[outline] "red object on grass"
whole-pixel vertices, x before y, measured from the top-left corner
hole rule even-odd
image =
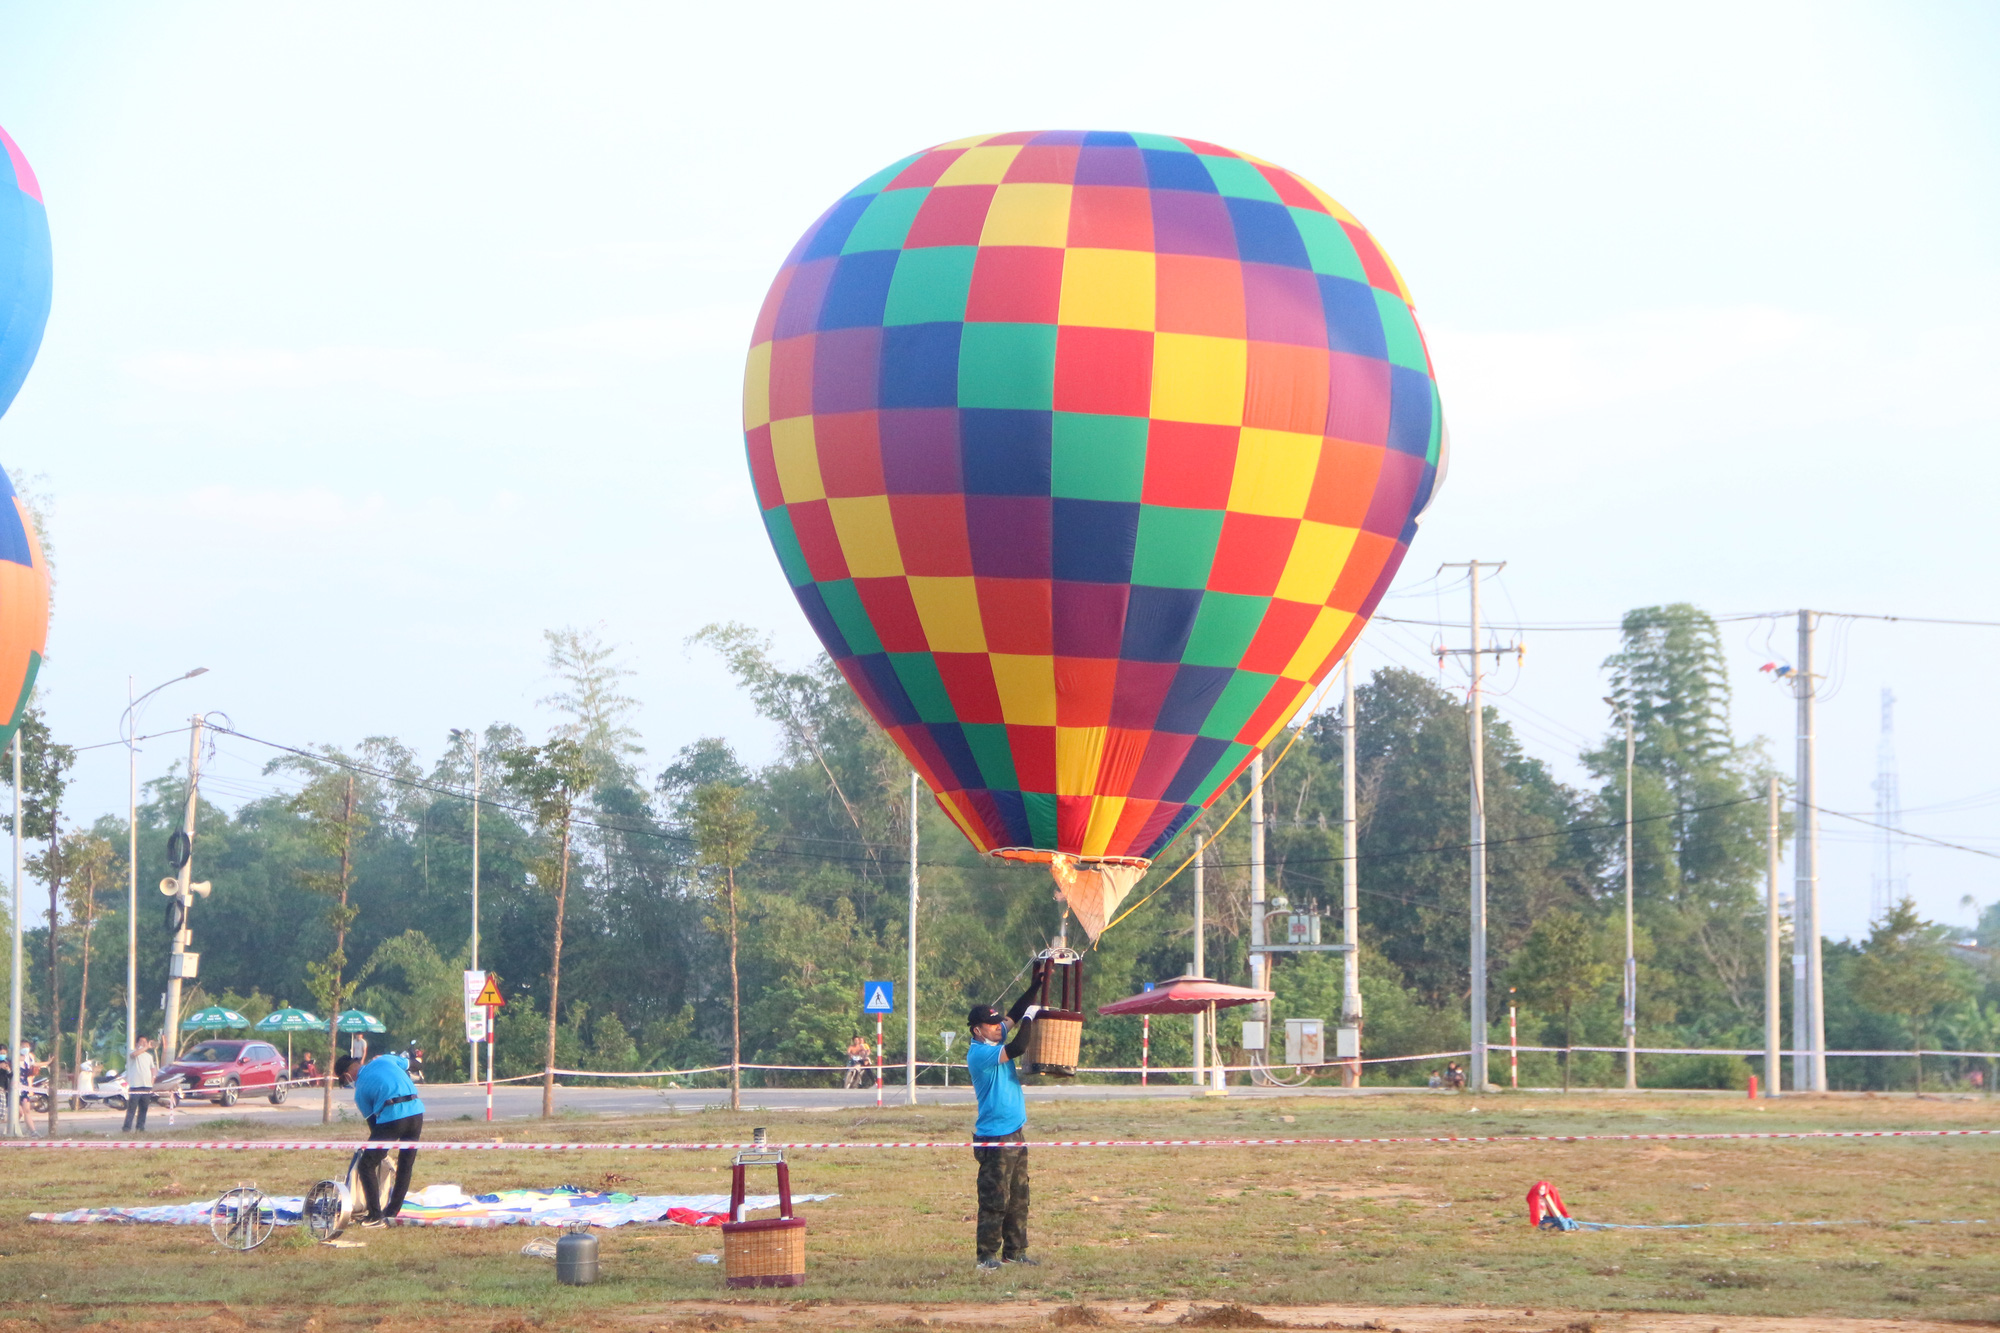
[[[1531,1226],[1541,1226],[1546,1218],[1557,1218],[1568,1220],[1569,1216],[1558,1191],[1552,1183],[1544,1180],[1535,1182],[1527,1194],[1528,1213]]]

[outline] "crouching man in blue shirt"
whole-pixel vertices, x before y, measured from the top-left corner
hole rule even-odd
[[[409,1076],[407,1058],[399,1054],[385,1052],[364,1063],[348,1055],[336,1061],[335,1074],[341,1085],[353,1087],[357,1110],[370,1125],[369,1142],[416,1142],[422,1134],[424,1107]],[[395,1178],[386,1207],[381,1203],[379,1173],[389,1149],[385,1148],[363,1152],[359,1172],[367,1211],[360,1225],[377,1228],[398,1215],[411,1185],[417,1153],[413,1147],[400,1150]]]
[[[1017,1059],[1026,1049],[1031,1026],[1039,1007],[1033,1003],[1048,964],[1038,960],[1030,986],[1004,1017],[993,1006],[974,1006],[967,1016],[972,1039],[966,1059],[979,1109],[974,1129],[974,1156],[978,1163],[976,1253],[979,1271],[998,1271],[1004,1263],[1037,1264],[1028,1254],[1027,1225],[1030,1191],[1025,1133],[1025,1106]]]

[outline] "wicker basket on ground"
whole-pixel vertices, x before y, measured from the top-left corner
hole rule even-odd
[[[732,1164],[732,1187],[728,1221],[722,1225],[725,1284],[732,1288],[802,1286],[805,1267],[805,1221],[794,1217],[788,1167],[781,1149],[763,1148],[764,1130],[755,1130],[757,1147],[736,1154]],[[766,1164],[776,1166],[780,1217],[742,1221],[746,1192],[745,1167]]]

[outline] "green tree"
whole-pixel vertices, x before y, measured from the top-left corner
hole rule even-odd
[[[1916,1088],[1921,1093],[1923,1074],[1922,1056],[1923,1034],[1942,1009],[1967,998],[1972,990],[1963,968],[1953,962],[1945,951],[1946,928],[1920,918],[1912,899],[1905,897],[1876,922],[1853,967],[1856,996],[1868,1007],[1903,1020],[1908,1027],[1916,1062]]]
[[[1716,621],[1697,606],[1681,603],[1632,609],[1624,618],[1621,645],[1603,664],[1610,677],[1611,727],[1604,743],[1581,757],[1601,783],[1596,823],[1622,825],[1625,805],[1625,713],[1630,710],[1635,736],[1633,778],[1635,918],[1652,936],[1654,960],[1640,975],[1641,1019],[1678,1024],[1680,1037],[1696,1045],[1748,1034],[1761,1017],[1762,927],[1761,887],[1766,865],[1767,822],[1763,798],[1771,768],[1760,744],[1739,744],[1732,735],[1726,666]],[[1603,832],[1610,893],[1620,892],[1624,852],[1622,828]]]
[[[379,944],[353,978],[359,1004],[379,1017],[394,1035],[415,1042],[435,1058],[463,1038],[462,957],[448,962],[423,932],[410,929]],[[401,986],[389,985],[389,976],[400,976]],[[362,984],[376,978],[381,978],[363,992]]]
[[[638,1068],[638,1051],[630,1033],[613,1010],[607,1008],[591,1022],[589,1045],[593,1067],[610,1072],[632,1072]]]
[[[352,992],[352,983],[345,978],[347,938],[358,912],[350,902],[356,845],[371,823],[369,816],[358,808],[355,775],[323,766],[288,803],[290,812],[301,821],[305,840],[314,855],[314,863],[294,871],[301,886],[329,901],[324,918],[333,933],[332,947],[323,958],[307,962],[308,990],[327,1017],[327,1054],[322,1071],[323,1123],[331,1123],[333,1111],[334,1066],[338,1044],[338,1019]]]
[[[542,745],[509,749],[501,755],[510,786],[526,800],[543,835],[557,838],[556,855],[543,863],[542,881],[554,880],[556,897],[554,930],[551,951],[542,1115],[552,1117],[561,971],[572,858],[573,829],[577,811],[597,781],[597,768],[580,742],[559,735]]]
[[[742,1047],[741,1036],[741,991],[739,961],[739,929],[736,872],[748,858],[758,832],[757,814],[747,806],[743,788],[714,782],[694,791],[693,823],[698,857],[705,866],[722,872],[726,904],[730,983],[731,1051],[730,1089],[732,1110],[740,1109]]]
[[[47,1081],[52,1094],[61,1081],[60,907],[64,871],[60,828],[61,808],[75,760],[75,748],[53,742],[43,709],[36,705],[25,712],[19,730],[22,759],[22,838],[43,841],[46,849],[29,859],[28,870],[48,886],[47,933],[48,987],[50,1020]],[[58,1127],[60,1100],[52,1095],[49,1102],[49,1131],[52,1136]]]
[[[96,832],[80,831],[65,836],[61,860],[66,874],[65,901],[71,922],[79,937],[81,973],[78,992],[73,1055],[74,1067],[80,1071],[85,1054],[93,935],[104,907],[98,894],[106,887],[115,885],[121,877],[122,859],[114,842]]]
[[[687,640],[689,646],[704,645],[717,651],[741,687],[747,691],[760,714],[781,728],[789,748],[799,754],[813,757],[856,831],[862,831],[861,815],[841,784],[831,760],[824,720],[847,691],[845,684],[822,654],[811,672],[786,672],[772,661],[770,640],[738,622],[708,624]]]
[[[556,692],[537,701],[539,705],[557,708],[571,719],[556,733],[579,744],[597,770],[600,783],[630,782],[632,761],[645,752],[636,729],[629,723],[638,701],[623,692],[622,682],[637,673],[617,662],[618,645],[605,642],[596,629],[570,627],[544,631],[548,669],[559,685]]]
[[[1603,960],[1603,944],[1593,923],[1575,912],[1557,909],[1538,922],[1515,957],[1507,978],[1528,1005],[1544,1012],[1561,1011],[1564,1048],[1562,1062],[1564,1092],[1570,1089],[1570,1058],[1573,1045],[1573,1017],[1575,1006],[1596,997],[1613,975],[1612,966]]]
[[[1424,1005],[1461,1012],[1469,986],[1466,845],[1469,822],[1469,726],[1463,701],[1418,672],[1391,667],[1377,672],[1357,690],[1356,787],[1363,885],[1361,936],[1401,972],[1401,981]],[[1586,909],[1599,877],[1593,851],[1586,837],[1562,833],[1565,827],[1586,823],[1583,797],[1555,780],[1543,763],[1526,754],[1510,725],[1489,709],[1485,718],[1489,938],[1495,966],[1517,949],[1536,920],[1555,908]],[[1295,753],[1309,746],[1312,762],[1293,770],[1293,757],[1275,771],[1266,809],[1274,816],[1273,878],[1291,897],[1338,904],[1341,722],[1337,711],[1315,717]],[[1213,924],[1227,937],[1244,908],[1242,871],[1222,875],[1224,898]],[[1248,859],[1241,818],[1217,848],[1217,862],[1241,867]],[[1227,810],[1236,797],[1225,792],[1215,807]]]

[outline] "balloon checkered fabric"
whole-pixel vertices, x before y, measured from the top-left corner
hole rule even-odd
[[[36,357],[52,305],[52,264],[50,234],[39,182],[20,147],[0,128],[0,415],[11,406]],[[30,514],[4,475],[0,475],[0,748],[10,740],[24,712],[43,658],[49,618],[49,580],[45,558]]]
[[[1427,353],[1403,281],[1367,231],[1326,194],[1282,168],[1201,141],[1128,133],[1048,132],[994,135],[931,148],[882,170],[841,199],[808,230],[772,284],[751,339],[743,407],[750,468],[770,538],[801,607],[850,685],[979,849],[1142,861],[1155,855],[1289,720],[1349,645],[1393,577],[1444,466],[1444,423]]]

